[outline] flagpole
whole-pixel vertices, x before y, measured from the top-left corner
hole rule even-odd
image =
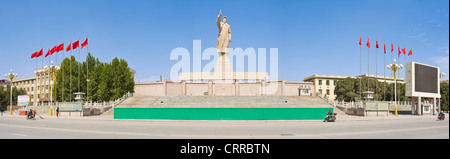
[[[69,57],[70,63],[70,80],[69,78],[70,82],[69,80],[70,84],[70,91],[69,98],[69,102],[72,102],[72,98],[71,100],[72,94],[72,62],[71,58],[72,56],[71,52],[72,54],[72,49],[73,45],[72,44],[72,40],[70,44],[71,45],[70,48],[71,46],[70,55],[70,59]]]
[[[406,61],[407,63],[406,59],[406,55],[407,57],[406,52],[406,44],[405,46],[404,59],[404,66],[406,66]],[[405,73],[404,78],[404,83],[406,79],[406,69],[404,69]],[[406,90],[404,96],[405,94],[405,96],[404,100],[406,104]]]
[[[80,81],[81,67],[80,69],[81,65],[81,58],[80,49],[80,45],[79,47],[78,45],[79,51],[79,59],[80,61],[78,67],[78,92],[80,92]],[[79,37],[78,44],[79,45],[79,41],[80,39]]]
[[[361,47],[361,43],[360,45],[360,75],[362,75],[362,58]],[[359,84],[360,88],[360,98],[362,98],[362,76],[360,79],[360,86]],[[361,37],[360,40],[361,42]]]
[[[385,49],[384,58],[383,68],[385,69],[383,69],[384,71],[383,78],[384,76],[384,85],[383,90],[384,88],[383,93],[383,101],[387,100],[385,98],[386,83],[386,79],[385,72],[386,68],[384,68],[385,65],[386,67],[385,63],[385,59],[386,51],[385,40],[384,42],[384,51]]]
[[[360,74],[358,75],[362,75],[362,60],[361,45],[361,36],[360,39]],[[360,98],[362,98],[362,84],[361,79],[362,81],[362,76],[360,79],[360,86],[359,84],[360,88]]]
[[[42,96],[42,92],[44,91],[42,91],[44,87],[42,87],[43,83],[42,78],[43,80],[42,76],[42,72],[43,73],[45,73],[44,70],[44,57],[45,57],[43,54],[42,59],[42,66],[41,70],[42,70],[40,74],[41,75],[40,84],[40,97],[43,98]],[[43,101],[41,101],[41,106],[43,106]],[[44,78],[45,78],[45,74],[44,74]]]
[[[377,93],[378,79],[377,81],[378,76],[377,67],[377,55],[378,43],[376,38],[376,73],[375,80],[376,78],[375,84],[376,82],[376,86],[375,95]],[[377,96],[374,97],[377,98]],[[375,100],[378,101],[378,99]]]
[[[88,100],[89,90],[89,81],[90,81],[88,73],[89,71],[89,66],[88,68],[89,64],[89,51],[88,47],[90,46],[87,46],[87,55],[86,62],[87,66],[87,70],[86,74],[87,72],[87,78],[86,76],[87,81],[86,79],[87,85],[86,98],[86,102]],[[87,38],[86,40],[88,40]]]
[[[370,71],[370,56],[369,52],[370,48],[368,46],[368,71],[367,78],[368,76],[368,81],[367,85],[368,85],[367,91],[369,91],[369,87],[370,87],[369,83],[370,83],[369,79]],[[369,44],[369,41],[368,42]]]
[[[398,57],[398,64],[401,64],[400,58],[401,60],[400,55],[401,57],[401,51]],[[401,71],[398,71],[397,77],[401,77],[400,76]],[[398,93],[397,95],[398,97],[396,98],[400,100],[400,93]],[[395,89],[397,89],[397,85],[396,84]],[[399,102],[397,100],[394,101]],[[397,93],[396,90],[395,93]]]
[[[62,77],[62,81],[61,88],[62,96],[61,101],[64,102],[65,102],[64,99],[64,92],[65,82],[64,77],[65,79],[64,72],[65,72],[63,68],[63,65],[62,65],[65,58],[65,53],[64,55],[65,51],[65,49],[63,46],[63,59],[60,65],[61,65]]]
[[[56,52],[56,56],[55,59],[56,57],[55,63],[56,61],[55,66],[55,71],[54,69],[55,73],[54,76],[55,78],[53,80],[53,84],[57,83],[56,82],[56,70],[57,72],[56,67],[58,64],[58,60],[57,53],[59,52]],[[55,100],[57,101],[56,95],[57,97],[57,92],[55,88]],[[56,50],[59,50],[59,45],[58,44],[56,45],[58,49]]]
[[[34,97],[33,101],[34,99],[33,105],[36,106],[37,106],[37,98],[36,94],[37,96],[37,92],[36,87],[37,89],[38,74],[37,76],[38,70],[37,72],[38,68],[38,58],[36,57],[35,56],[36,60],[36,74],[35,72],[36,76],[36,79],[34,85],[35,83],[34,89],[35,93],[34,91]]]

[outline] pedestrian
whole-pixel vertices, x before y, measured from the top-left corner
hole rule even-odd
[[[57,117],[60,117],[58,116],[59,114],[59,107],[57,107],[56,112]]]
[[[2,106],[0,110],[1,112],[1,116],[3,116],[3,114],[4,108]]]

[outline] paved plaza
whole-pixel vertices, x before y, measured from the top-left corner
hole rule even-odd
[[[419,116],[405,115],[382,117],[338,116],[337,122],[331,123],[327,123],[317,120],[288,121],[272,120],[244,121],[228,121],[156,120],[114,120],[112,115],[83,117],[60,117],[43,115],[44,119],[26,120],[25,116],[11,115],[4,113],[0,118],[0,138],[3,139],[53,139],[57,138],[68,139],[93,138],[149,138],[153,139],[168,138],[188,139],[205,138],[225,138],[264,139],[268,138],[295,139],[367,139],[449,139],[449,124],[448,119],[441,121],[437,121],[436,116]]]

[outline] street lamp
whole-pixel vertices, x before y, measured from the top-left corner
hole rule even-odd
[[[9,74],[5,74],[5,77],[10,79],[10,90],[11,94],[10,99],[10,115],[12,115],[12,89],[13,85],[12,82],[14,78],[17,78],[18,74],[16,73],[12,73],[12,69],[10,69],[10,73]]]
[[[395,86],[394,90],[395,94],[394,95],[395,111],[395,116],[399,115],[398,114],[397,109],[396,96],[397,98],[396,93],[396,72],[404,67],[403,66],[402,64],[399,65],[395,63],[396,61],[396,59],[394,59],[394,64],[387,65],[387,69],[392,70],[394,73],[394,88]]]
[[[50,67],[45,65],[44,70],[49,72],[50,79],[49,83],[51,88],[50,93],[51,97],[49,98],[51,98],[50,103],[50,116],[52,116],[53,99],[53,94],[52,96],[53,91],[54,77],[53,77],[55,72],[60,68],[59,66],[55,66],[53,65],[53,61],[51,61],[51,63]]]

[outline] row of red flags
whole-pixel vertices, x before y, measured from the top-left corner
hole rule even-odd
[[[406,48],[400,49],[400,46],[398,46],[398,56],[402,55],[401,54],[401,53],[406,54]],[[369,37],[368,40],[366,44],[366,45],[369,49],[370,47]],[[394,50],[394,46],[391,42],[391,52],[395,51]],[[408,54],[408,56],[412,55],[412,50],[411,48]],[[384,43],[384,52],[386,55],[386,46]],[[378,41],[376,41],[376,48],[379,48]],[[360,36],[359,45],[361,45],[361,40],[362,40]]]
[[[64,43],[63,43],[59,45],[55,45],[52,49],[48,49],[48,51],[45,56],[46,57],[53,54],[53,53],[57,53],[64,50]],[[79,39],[77,42],[71,43],[66,47],[65,51],[70,51],[70,50],[78,48],[80,46],[79,43]],[[31,58],[35,58],[39,57],[43,55],[43,49],[40,49],[42,50],[36,52],[31,55]],[[88,45],[88,38],[86,38],[86,39],[81,45],[81,49],[86,46]]]

